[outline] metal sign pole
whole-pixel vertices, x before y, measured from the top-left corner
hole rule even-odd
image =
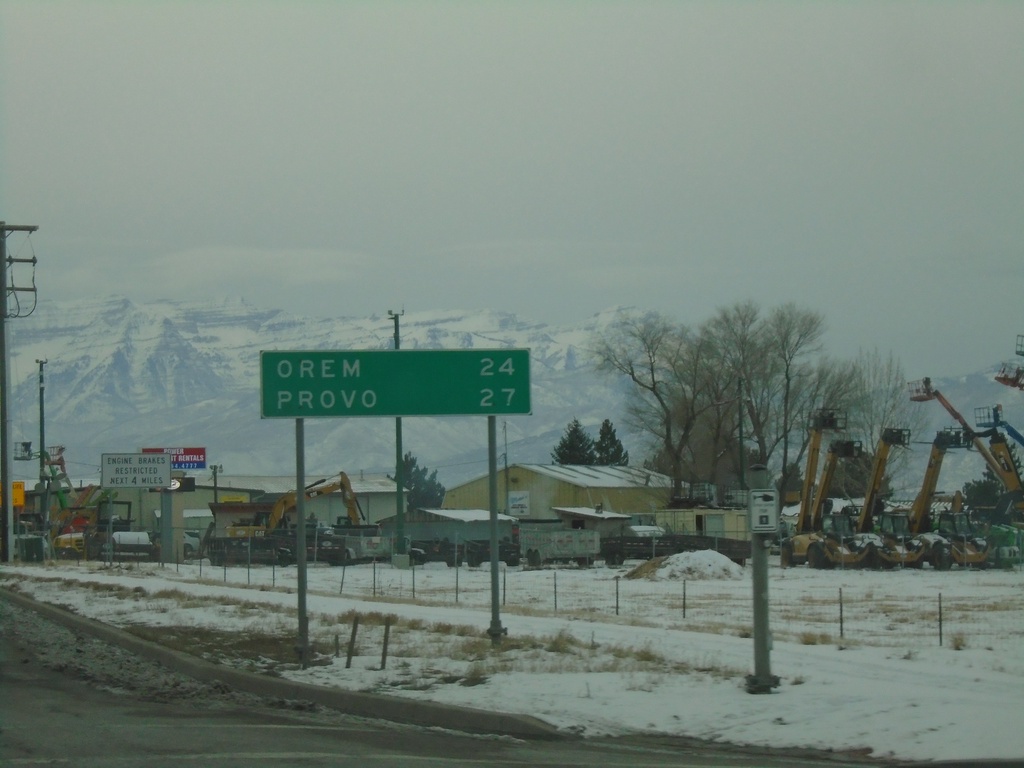
[[[497,465],[496,426],[496,417],[492,415],[488,417],[488,448],[489,482],[491,591],[491,622],[488,632],[494,645],[500,644],[501,638],[507,632],[502,627],[500,619],[499,562],[498,528]]]
[[[309,660],[308,619],[306,608],[307,586],[305,508],[304,421],[301,417],[295,420],[296,482],[296,557],[298,604],[298,639],[297,650],[302,669],[307,669]],[[267,535],[274,535],[269,530]]]
[[[768,585],[768,550],[773,532],[777,531],[778,523],[779,495],[775,489],[759,489],[750,491],[748,499],[748,510],[751,532],[753,608],[754,673],[746,678],[746,689],[749,694],[771,693],[780,683],[779,678],[771,674],[770,663],[770,645]]]

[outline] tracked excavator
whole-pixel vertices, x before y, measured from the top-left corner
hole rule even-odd
[[[883,507],[880,494],[886,466],[892,446],[906,446],[909,442],[909,429],[884,428],[877,444],[869,483],[860,512],[856,517],[847,510],[834,511],[822,520],[822,537],[809,545],[807,555],[808,563],[812,568],[829,569],[839,566],[845,568],[871,568],[888,564],[884,541],[874,533],[874,520]]]

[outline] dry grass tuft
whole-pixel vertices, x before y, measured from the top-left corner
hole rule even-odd
[[[631,579],[638,579],[647,578],[658,571],[666,559],[665,557],[657,557],[646,561],[638,565],[625,574],[624,578]]]

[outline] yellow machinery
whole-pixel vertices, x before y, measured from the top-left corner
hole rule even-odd
[[[827,569],[839,566],[849,568],[866,568],[878,566],[886,548],[882,539],[874,534],[874,517],[879,514],[882,506],[880,494],[889,455],[893,446],[906,446],[909,442],[909,429],[884,428],[876,447],[872,470],[861,511],[857,517],[846,511],[834,512],[823,519],[820,539],[809,543],[807,551],[807,562],[812,568]]]
[[[267,515],[257,514],[250,520],[227,526],[225,532],[229,538],[249,538],[263,536],[276,530],[287,522],[286,515],[296,507],[298,496],[297,492],[290,491],[279,498]],[[341,490],[345,501],[350,524],[359,525],[361,517],[356,497],[347,474],[341,471],[336,479],[321,479],[307,486],[304,491],[304,498],[308,500]]]
[[[935,532],[949,543],[952,562],[962,567],[986,568],[990,564],[989,560],[992,549],[990,543],[975,527],[968,514],[962,510],[963,496],[957,490],[949,510],[939,514]]]
[[[879,532],[886,546],[879,553],[885,565],[921,568],[926,561],[936,570],[948,570],[953,563],[952,548],[945,538],[932,531],[932,505],[936,499],[935,495],[943,458],[948,448],[967,446],[967,436],[961,429],[947,429],[937,433],[932,445],[921,488],[909,510],[895,510],[884,512],[879,519]]]
[[[826,431],[838,431],[846,428],[846,417],[835,409],[821,408],[812,413],[808,423],[809,436],[803,486],[800,497],[800,507],[797,521],[792,535],[780,542],[780,563],[783,568],[803,564],[806,560],[806,549],[815,532],[821,528],[816,523],[812,509],[814,498],[815,481],[823,436]]]
[[[783,568],[801,565],[807,562],[808,549],[813,542],[821,540],[823,514],[834,473],[839,459],[859,458],[862,454],[862,447],[859,441],[840,440],[831,442],[819,483],[813,501],[808,505],[802,504],[794,534],[780,543],[780,564]]]
[[[991,523],[1011,523],[1017,525],[1024,525],[1024,486],[1005,438],[996,428],[981,433],[973,430],[964,418],[932,384],[928,377],[919,381],[909,383],[910,399],[916,401],[937,400],[960,425],[966,434],[970,436],[972,443],[985,460],[989,468],[1003,485],[1005,492],[997,503],[991,519]],[[989,447],[980,438],[984,436],[989,436]]]

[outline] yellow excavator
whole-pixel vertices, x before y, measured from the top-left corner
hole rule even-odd
[[[906,446],[909,442],[909,429],[884,428],[877,444],[871,474],[860,513],[856,518],[848,510],[834,511],[823,519],[820,539],[810,543],[807,552],[807,562],[812,568],[829,569],[838,566],[846,568],[871,568],[880,565],[885,542],[874,533],[874,517],[880,513],[882,506],[880,494],[889,455],[893,446]]]
[[[807,536],[815,531],[812,509],[814,498],[815,481],[823,436],[826,431],[838,431],[846,429],[846,416],[835,409],[822,407],[812,413],[808,421],[808,429],[809,433],[806,463],[800,501],[800,507],[797,521],[794,527],[793,534],[780,542],[780,564],[784,567],[803,564],[806,560]],[[800,536],[799,542],[793,540]]]
[[[921,568],[927,561],[935,570],[948,570],[954,561],[951,545],[945,537],[933,532],[932,505],[937,500],[936,491],[941,467],[946,451],[953,447],[967,447],[969,439],[962,429],[945,429],[937,433],[932,445],[921,488],[909,509],[896,509],[883,512],[879,521],[879,533],[885,544],[879,555],[885,565]]]
[[[839,440],[831,442],[813,501],[809,504],[802,503],[793,535],[783,540],[780,545],[780,566],[784,568],[801,565],[807,562],[807,552],[812,543],[821,540],[822,520],[833,476],[840,459],[854,459],[862,456],[862,446],[859,441]]]
[[[288,519],[297,505],[299,494],[294,490],[282,495],[271,505],[263,503],[241,504],[210,504],[214,514],[232,514],[234,521],[223,528],[223,535],[216,535],[216,523],[211,524],[200,544],[200,557],[208,556],[215,565],[231,563],[277,563],[282,565],[294,562],[296,556],[294,530],[302,521]],[[350,480],[343,471],[336,476],[320,479],[306,486],[302,493],[306,501],[338,491],[342,494],[350,524],[358,527],[362,516]],[[311,560],[343,561],[347,558],[343,539],[318,526],[307,537],[306,548]]]
[[[238,538],[248,538],[264,536],[287,524],[287,516],[297,505],[298,495],[297,491],[290,491],[279,498],[268,513],[256,513],[252,519],[225,527],[227,537]],[[356,497],[346,472],[341,472],[335,477],[320,479],[306,486],[303,494],[306,501],[340,490],[344,499],[350,524],[358,526],[361,522],[361,514]]]
[[[958,490],[951,499],[949,510],[940,512],[934,532],[948,542],[953,563],[963,567],[988,568],[993,550],[991,543],[982,535],[963,508],[963,494]]]

